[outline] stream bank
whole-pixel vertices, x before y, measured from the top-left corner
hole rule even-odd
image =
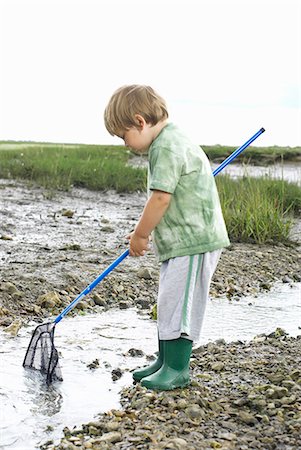
[[[256,337],[249,343],[238,342],[227,343],[222,339],[200,347],[194,351],[191,363],[192,383],[189,388],[165,392],[148,391],[139,385],[123,389],[121,398],[122,409],[110,411],[97,417],[81,427],[64,429],[65,436],[57,446],[49,442],[40,448],[44,449],[69,450],[84,449],[105,450],[146,449],[150,450],[169,449],[188,450],[231,449],[247,450],[252,449],[270,450],[274,449],[297,450],[301,445],[301,335],[296,338],[287,336],[283,330],[277,329],[273,333]]]

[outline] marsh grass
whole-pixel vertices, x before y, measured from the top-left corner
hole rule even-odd
[[[248,162],[253,164],[262,163],[280,162],[287,161],[292,161],[301,156],[301,147],[281,147],[277,146],[265,147],[259,147],[249,146],[238,156],[236,161],[242,162]],[[224,146],[220,145],[210,146],[202,145],[202,148],[205,152],[210,160],[215,161],[220,161],[224,159],[232,153],[237,147]]]
[[[245,177],[241,179],[234,180],[225,175],[216,179],[224,215],[228,231],[232,241],[247,242],[262,244],[267,243],[288,242],[290,231],[292,225],[293,217],[300,214],[301,200],[301,189],[295,185],[282,180],[263,179],[257,178]]]
[[[113,189],[119,192],[145,191],[147,177],[145,168],[133,167],[127,164],[132,155],[125,147],[60,144],[37,144],[15,143],[8,147],[0,143],[0,178],[25,179],[48,189],[58,189],[69,190],[72,186],[88,188],[92,190],[106,190]],[[293,215],[300,216],[301,208],[301,188],[295,184],[269,178],[257,178],[245,177],[235,180],[225,175],[217,175],[216,180],[226,223],[231,240],[241,242],[267,243],[288,242]]]
[[[78,187],[83,187],[93,190],[104,190],[113,189],[119,192],[131,192],[137,190],[145,190],[146,182],[145,170],[131,167],[126,164],[131,154],[125,147],[117,146],[67,145],[61,144],[54,145],[48,144],[27,145],[22,144],[20,149],[12,149],[2,150],[0,145],[0,178],[25,179],[37,183],[46,188],[68,190],[73,186]]]

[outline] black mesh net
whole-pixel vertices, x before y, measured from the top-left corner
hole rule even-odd
[[[54,345],[54,335],[55,323],[47,323],[37,326],[34,331],[23,362],[23,367],[33,369],[39,371],[46,376],[47,385],[56,380],[63,381],[61,370],[59,366],[59,359],[57,350]]]

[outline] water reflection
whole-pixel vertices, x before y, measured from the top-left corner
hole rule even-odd
[[[29,369],[24,372],[24,386],[27,393],[30,399],[31,406],[30,411],[33,415],[41,415],[50,417],[58,413],[61,409],[63,401],[63,396],[60,390],[59,383],[54,383],[49,386],[45,383],[45,377],[39,372]]]

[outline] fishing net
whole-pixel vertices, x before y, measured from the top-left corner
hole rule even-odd
[[[61,381],[63,380],[61,370],[59,364],[59,359],[57,350],[54,345],[54,335],[55,323],[47,323],[37,326],[34,331],[25,356],[23,364],[23,368],[28,368],[36,370],[40,372],[44,375],[46,375],[46,382],[48,385],[53,381],[57,380]]]

